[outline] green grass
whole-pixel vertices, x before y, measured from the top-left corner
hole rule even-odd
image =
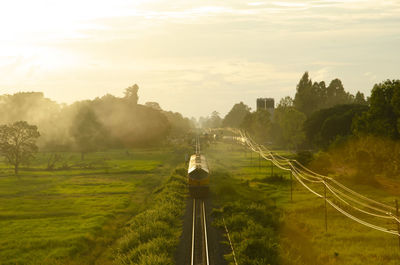
[[[228,200],[241,200],[259,202],[267,206],[271,204],[276,206],[276,214],[280,215],[280,225],[274,231],[278,238],[280,259],[278,264],[341,264],[345,265],[368,264],[375,265],[386,264],[391,265],[400,264],[400,252],[398,239],[394,236],[370,229],[351,220],[336,211],[328,205],[328,232],[325,232],[324,213],[324,201],[309,192],[299,184],[295,182],[293,195],[294,201],[290,202],[290,187],[289,174],[274,167],[274,174],[280,175],[285,178],[269,178],[271,171],[269,162],[264,161],[261,168],[258,167],[258,157],[254,153],[251,161],[248,151],[246,156],[240,146],[220,143],[209,148],[207,154],[211,170],[215,172],[226,172],[226,174],[216,174],[211,181],[212,188],[220,199],[219,203],[223,205],[228,203]],[[344,183],[365,195],[389,203],[393,200],[393,196],[381,189],[371,186],[352,183]]]
[[[184,212],[187,193],[186,169],[177,169],[164,185],[154,191],[154,203],[145,211],[132,218],[128,223],[128,226],[124,235],[118,242],[115,257],[115,265],[132,264],[145,265],[149,264],[156,265],[170,265],[174,264],[174,254],[176,250],[182,230],[182,219]]]
[[[61,169],[62,162],[56,164],[55,170],[46,171],[48,154],[40,153],[28,167],[23,167],[18,177],[13,174],[13,169],[4,163],[0,163],[0,264],[112,264],[113,254],[111,250],[115,240],[120,237],[126,222],[134,215],[144,210],[152,190],[163,182],[175,165],[183,159],[183,152],[171,148],[163,150],[149,149],[129,150],[129,154],[124,150],[118,150],[88,154],[84,161],[80,161],[80,155],[75,153],[64,153],[63,157],[68,163],[69,169]]]

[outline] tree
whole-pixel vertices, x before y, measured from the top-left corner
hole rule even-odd
[[[4,125],[0,126],[0,151],[2,155],[4,155],[7,160],[7,162],[14,166],[14,170],[16,175],[18,174],[20,164],[28,162],[34,155],[38,151],[38,147],[36,145],[36,139],[39,138],[40,134],[38,131],[37,126],[33,125],[29,125],[26,121],[19,121],[9,125]]]
[[[99,149],[106,141],[106,135],[105,130],[103,126],[99,121],[96,115],[92,109],[87,106],[82,106],[79,110],[73,122],[71,129],[71,134],[75,141],[76,147],[81,153],[81,159],[84,160],[84,154],[95,151]]]
[[[258,111],[250,113],[245,117],[240,127],[244,129],[254,136],[256,140],[262,143],[266,141],[271,140],[270,138],[271,126],[271,115],[269,111],[267,110],[258,110]]]
[[[187,133],[192,127],[191,121],[187,118],[184,118],[181,114],[177,112],[168,111],[163,111],[162,113],[167,119],[170,126],[169,131],[169,135],[175,137],[180,138]]]
[[[217,128],[221,127],[222,123],[222,118],[221,118],[219,113],[217,111],[213,111],[210,118],[210,122],[209,127],[212,128]]]
[[[368,107],[364,105],[349,104],[345,105],[337,105],[333,107],[325,109],[322,109],[313,113],[304,123],[304,131],[308,141],[311,146],[322,147],[327,147],[338,137],[345,137],[352,134],[352,123],[354,118],[368,110]]]
[[[139,97],[138,96],[138,92],[139,88],[137,84],[136,84],[127,88],[126,88],[124,93],[125,95],[125,100],[126,98],[129,102],[135,104],[133,105],[137,105]]]
[[[388,80],[379,84],[375,84],[372,90],[370,100],[370,107],[368,112],[364,113],[355,119],[353,126],[354,132],[357,134],[370,134],[378,136],[385,136],[394,139],[400,139],[400,80]]]
[[[162,109],[159,104],[158,102],[147,102],[146,101],[145,106],[156,110],[162,111]]]
[[[366,100],[365,101],[365,97],[364,94],[359,91],[356,94],[354,101],[355,104],[363,105],[367,105],[368,104]]]
[[[274,120],[275,126],[273,126],[274,130],[274,138],[279,142],[285,146],[291,148],[297,149],[300,144],[304,141],[305,137],[303,130],[303,124],[306,119],[305,115],[293,107],[285,105],[280,103],[274,113]]]
[[[293,100],[290,96],[286,96],[286,97],[281,99],[277,107],[278,108],[282,107],[283,108],[289,107],[293,107]]]
[[[353,102],[354,100],[352,95],[345,91],[342,83],[340,79],[336,79],[332,80],[327,88],[327,94],[326,103],[324,104],[324,108],[328,108],[341,104],[349,104]]]
[[[246,116],[250,113],[251,108],[242,102],[239,103],[234,105],[230,111],[225,117],[222,123],[223,127],[231,127],[238,128],[243,121]]]
[[[318,104],[320,104],[320,102],[318,98],[317,88],[319,88],[314,84],[318,84],[319,83],[312,84],[312,80],[309,77],[309,76],[308,72],[305,72],[298,84],[296,90],[296,94],[293,103],[295,108],[301,112],[306,114],[308,116],[314,111],[318,108]]]
[[[350,104],[354,102],[354,96],[344,90],[344,87],[340,79],[335,79],[331,81],[327,88],[324,81],[320,82],[316,82],[312,83],[312,81],[309,77],[308,72],[305,72],[298,84],[296,94],[293,102],[296,109],[305,114],[309,117],[314,112],[321,109],[328,108],[332,107],[336,105],[346,104]],[[359,95],[359,99],[362,100],[361,95]]]

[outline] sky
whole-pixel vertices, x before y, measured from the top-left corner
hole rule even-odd
[[[329,82],[335,78],[341,79],[346,90],[352,93],[360,91],[368,96],[374,84],[385,80],[400,78],[400,1],[356,0],[259,1],[227,0],[212,1],[208,0],[84,0],[15,0],[0,2],[0,94],[11,94],[21,91],[43,91],[45,96],[61,103],[71,103],[77,100],[98,98],[108,93],[122,97],[124,89],[134,84],[139,84],[139,103],[156,100],[163,109],[177,111],[188,117],[206,116],[216,109],[223,117],[234,104],[242,101],[254,109],[257,97],[273,97],[277,103],[284,96],[294,96],[297,83],[305,71],[309,71],[312,80]]]

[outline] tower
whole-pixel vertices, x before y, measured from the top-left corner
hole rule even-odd
[[[274,110],[274,99],[272,98],[258,98],[256,104],[257,102],[257,111],[262,110],[268,110],[272,117]]]

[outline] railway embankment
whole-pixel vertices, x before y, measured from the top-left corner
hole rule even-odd
[[[132,218],[127,224],[125,235],[118,241],[115,253],[115,264],[161,264],[165,265],[174,264],[174,254],[177,247],[182,230],[182,217],[184,213],[187,194],[186,176],[185,178],[186,169],[176,169],[163,185],[158,188],[153,192],[154,196],[154,201],[148,209]]]

